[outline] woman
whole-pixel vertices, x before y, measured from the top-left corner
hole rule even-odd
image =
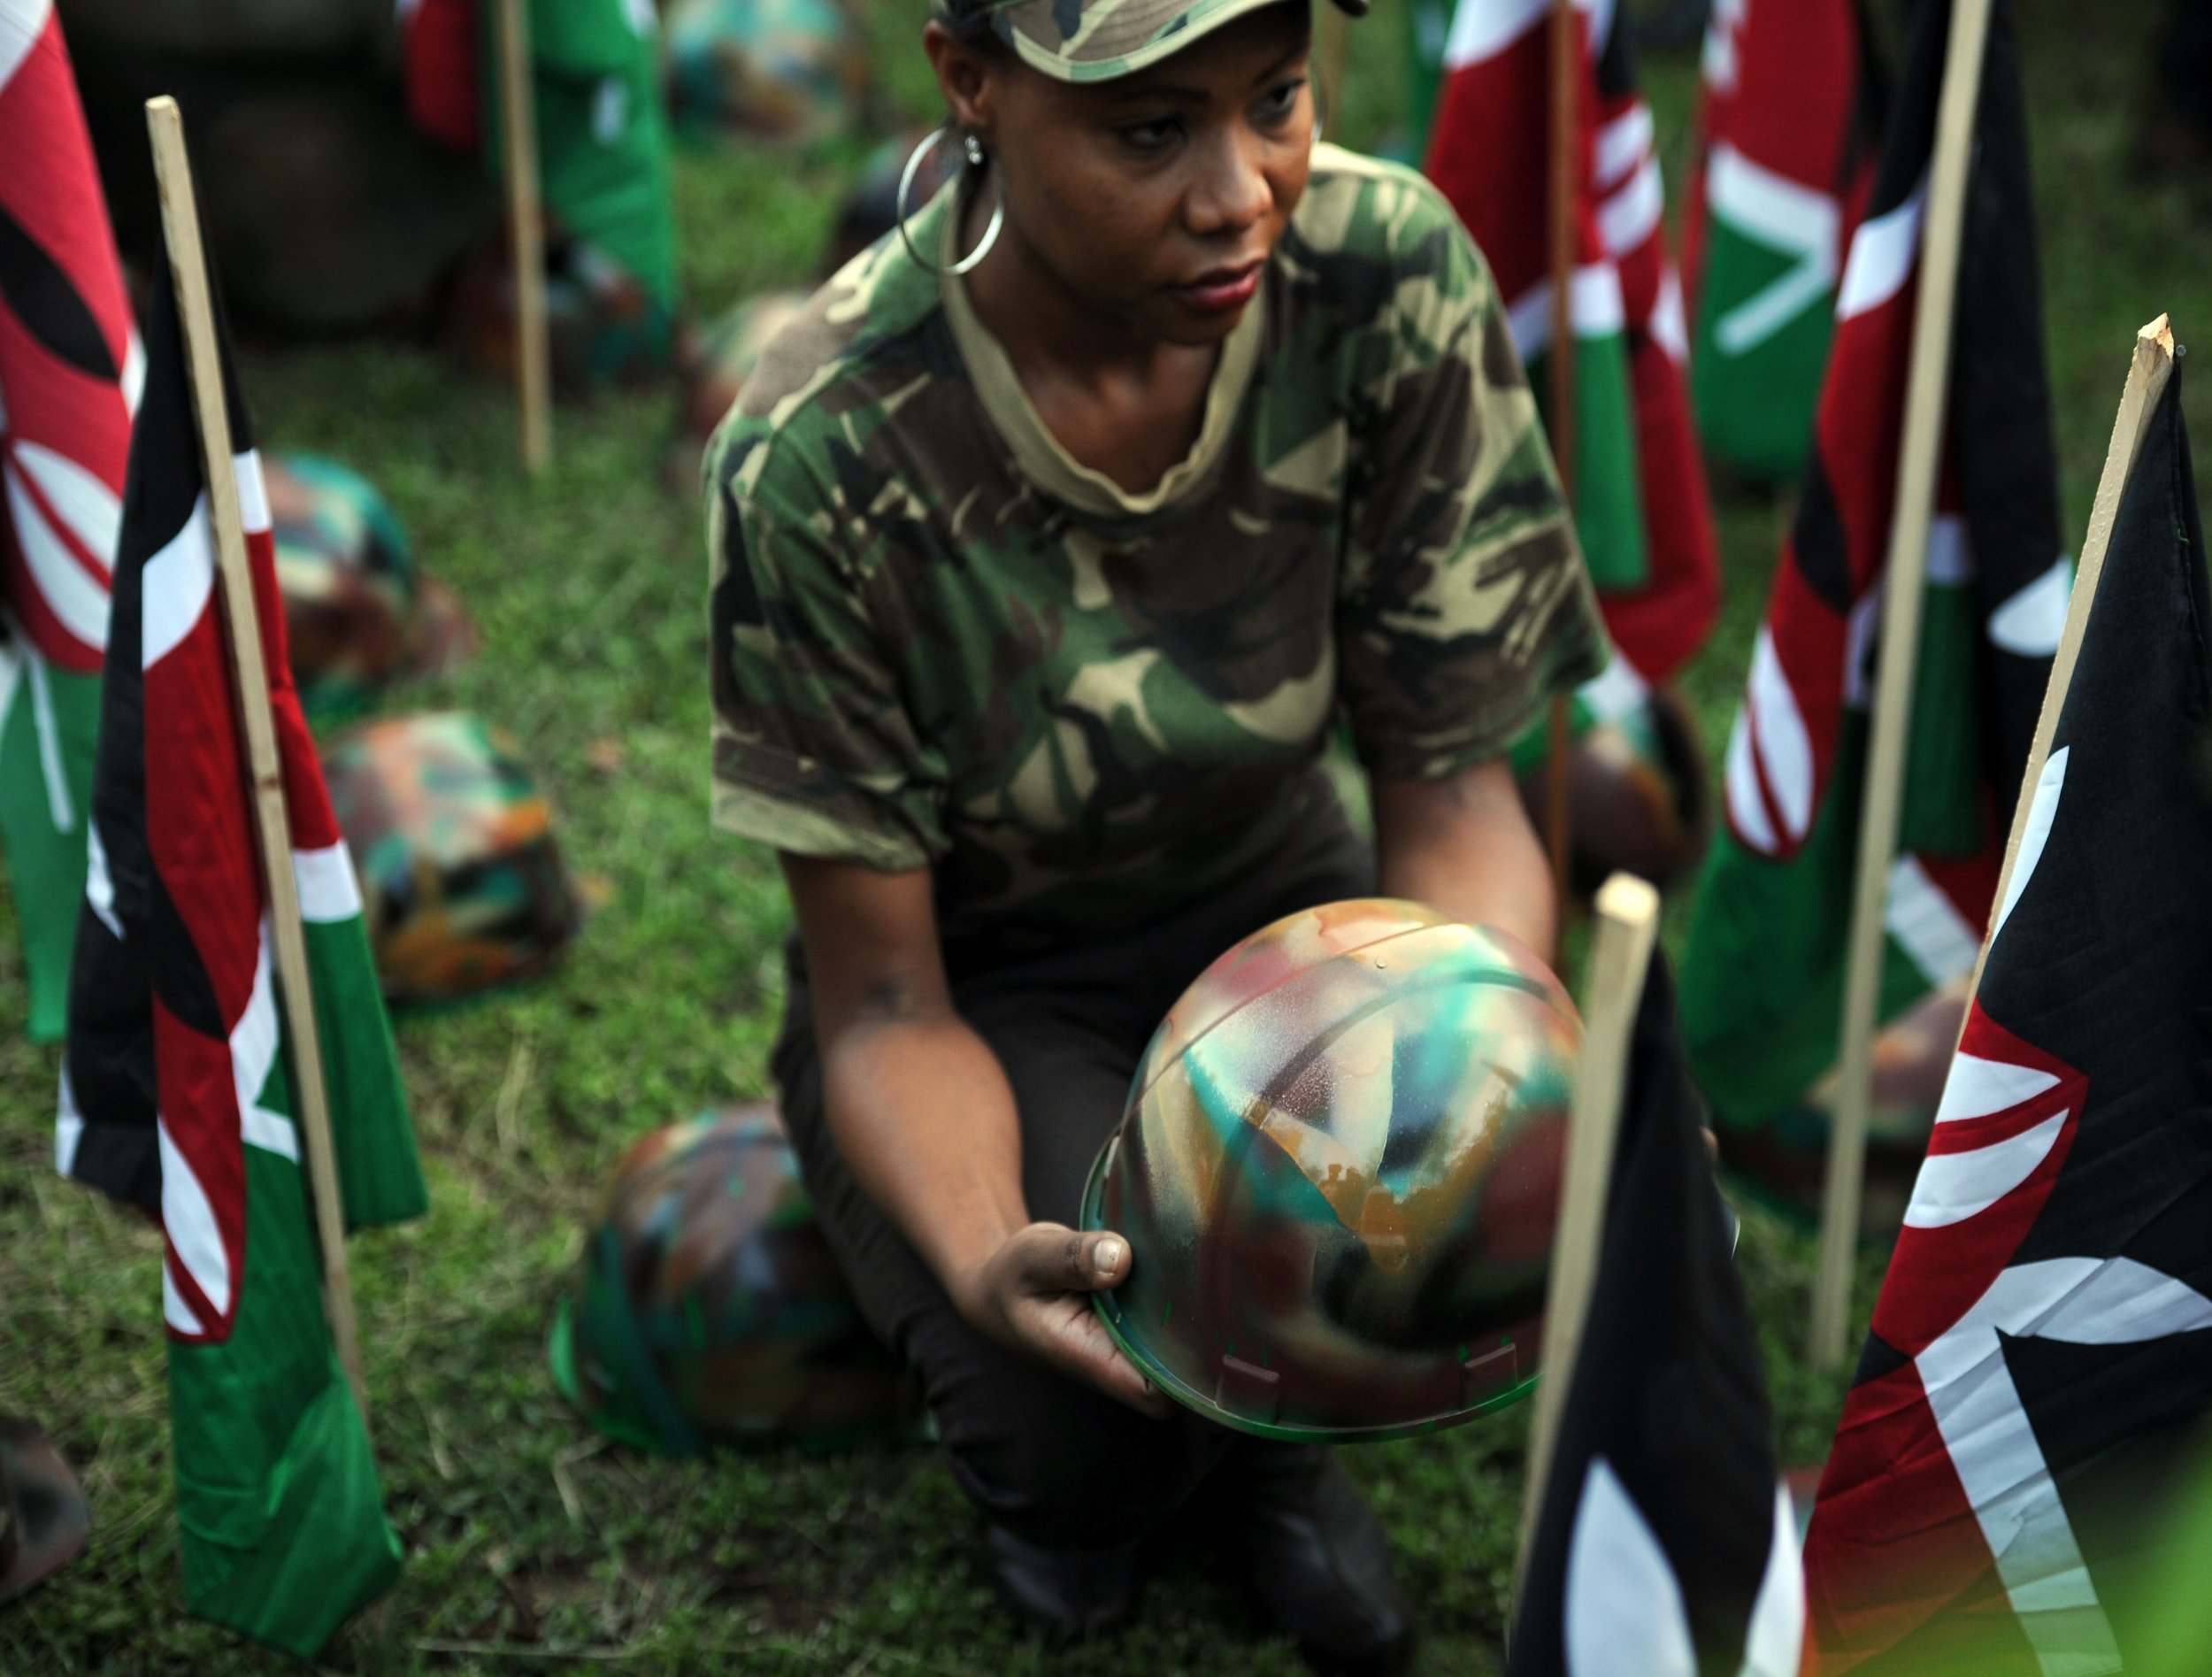
[[[1227,1517],[1266,1613],[1324,1670],[1402,1670],[1413,1633],[1375,1521],[1326,1452],[1257,1442],[1171,1409],[1112,1348],[1090,1304],[1127,1271],[1126,1243],[1067,1227],[1148,1035],[1187,981],[1233,941],[1295,909],[1382,889],[1553,948],[1553,893],[1502,753],[1551,699],[1599,668],[1602,638],[1508,328],[1483,263],[1442,201],[1413,173],[1315,144],[1305,0],[941,0],[924,36],[966,166],[955,184],[833,280],[772,346],[717,438],[710,466],[716,820],[780,852],[800,927],[773,1072],[819,1212],[872,1325],[918,1373],[958,1481],[984,1515],[992,1564],[1014,1607],[1056,1636],[1086,1635],[1126,1613],[1145,1544],[1184,1509]],[[1316,765],[1342,717],[1371,782],[1376,848],[1356,839]]]

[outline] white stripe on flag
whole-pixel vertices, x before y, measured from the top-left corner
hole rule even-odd
[[[1760,853],[1770,856],[1778,852],[1781,844],[1772,827],[1759,786],[1748,704],[1740,709],[1733,724],[1725,756],[1724,778],[1730,823],[1740,839]]]
[[[146,359],[142,338],[134,327],[127,333],[125,359],[120,374],[120,388],[128,414],[134,419],[141,404],[146,370]]]
[[[17,439],[13,444],[18,464],[81,546],[107,572],[111,573],[120,530],[121,512],[119,499],[108,485],[74,459],[29,440]]]
[[[232,1284],[227,1258],[211,1204],[189,1165],[172,1138],[165,1118],[157,1119],[157,1137],[162,1172],[162,1218],[173,1258],[190,1276],[210,1304],[220,1314],[227,1314]],[[165,1264],[165,1312],[171,1326],[181,1333],[198,1336],[207,1331],[180,1294],[171,1286]]]
[[[125,935],[115,911],[113,881],[96,821],[87,820],[88,867],[85,901],[96,916],[119,942]]]
[[[1648,326],[1653,338],[1678,367],[1687,365],[1689,343],[1679,273],[1671,262],[1663,268],[1659,292]]]
[[[2062,555],[2049,569],[2000,605],[1990,616],[1987,630],[1990,640],[2001,650],[2024,658],[2054,657],[2062,638],[2070,604],[2075,571],[2070,557]]]
[[[74,1160],[84,1130],[84,1120],[74,1096],[65,1054],[60,1070],[56,1129],[56,1165],[58,1173],[66,1178],[73,1173]]]
[[[1928,538],[1924,575],[1928,584],[1957,587],[1971,583],[1975,572],[1964,520],[1958,514],[1939,514],[1932,519]]]
[[[1599,131],[1595,141],[1594,167],[1597,184],[1601,190],[1611,188],[1651,152],[1655,131],[1654,118],[1648,107],[1640,102]]]
[[[58,833],[73,832],[77,824],[53,704],[48,660],[27,641],[24,649],[30,678],[34,721],[50,821]]]
[[[1738,39],[1746,21],[1747,0],[1713,0],[1701,52],[1701,76],[1706,86],[1717,94],[1728,95],[1735,91],[1740,73]]]
[[[1724,140],[1713,145],[1708,165],[1707,193],[1712,213],[1728,223],[1732,231],[1753,242],[1796,255],[1821,257],[1828,273],[1833,276],[1841,226],[1840,208],[1832,196],[1761,165]]]
[[[1993,1060],[1961,1050],[1955,1055],[1945,1081],[1934,1121],[1938,1124],[1962,1121],[1989,1116],[2021,1104],[2058,1085],[2058,1076],[2037,1067],[2004,1061]]]
[[[205,493],[196,500],[189,518],[168,542],[146,563],[142,579],[142,669],[149,669],[175,649],[190,634],[210,605],[214,579],[214,564]]]
[[[1588,265],[1576,270],[1571,295],[1572,326],[1578,338],[1595,338],[1617,335],[1625,328],[1625,309],[1617,271],[1609,262]],[[1509,307],[1509,326],[1524,362],[1542,352],[1550,344],[1552,283],[1548,278],[1529,288]]]
[[[343,838],[320,850],[295,850],[293,858],[303,919],[312,923],[341,922],[361,917],[363,907],[357,880]]]
[[[111,600],[106,584],[86,571],[29,496],[19,458],[21,444],[10,444],[11,454],[3,471],[8,508],[28,573],[41,597],[71,635],[92,647],[105,647]]]
[[[1902,1219],[1905,1227],[1925,1229],[1950,1227],[1980,1214],[2018,1187],[2045,1161],[2061,1134],[2068,1114],[2062,1111],[2022,1132],[1985,1146],[1957,1152],[1927,1154],[1916,1177],[1909,1204]]]
[[[0,612],[0,727],[4,727],[11,706],[14,701],[23,673],[23,658],[16,647],[27,643],[19,627],[12,616]]]
[[[1763,625],[1755,638],[1747,696],[1758,768],[1791,842],[1801,842],[1807,837],[1814,812],[1815,765],[1809,735],[1788,676],[1781,665],[1770,628]]]
[[[241,520],[243,532],[249,535],[269,532],[272,527],[272,518],[261,460],[257,448],[234,455],[234,469],[241,505]]]
[[[268,931],[265,918],[262,923],[252,990],[229,1039],[234,1087],[243,1142],[298,1163],[299,1150],[296,1128],[289,1115],[261,1106],[258,1100],[280,1049],[280,1023],[273,993]]]
[[[1577,697],[1600,721],[1617,722],[1642,707],[1649,695],[1648,686],[1617,649],[1601,672],[1578,689]]]
[[[1919,246],[1928,183],[1924,173],[1910,196],[1895,209],[1862,224],[1853,238],[1837,300],[1837,318],[1841,322],[1881,306],[1898,295],[1914,270]]]
[[[1657,230],[1663,215],[1663,188],[1657,158],[1650,157],[1627,184],[1600,205],[1596,216],[1603,248],[1613,257],[1622,257],[1641,246]]]
[[[1800,1668],[1807,1612],[1803,1565],[1798,1542],[1793,1508],[1786,1489],[1778,1484],[1769,1558],[1747,1626],[1744,1658],[1738,1677],[1797,1677]]]
[[[1990,935],[1993,944],[2006,925],[2013,911],[2039,866],[2061,803],[2071,746],[2051,751],[2039,776],[2013,870]]]
[[[51,0],[0,0],[0,88],[4,88],[13,76],[39,38],[51,9]]]
[[[1910,854],[1899,857],[1892,867],[1885,913],[1885,927],[1931,985],[1939,986],[1970,973],[1980,948],[1980,936],[1948,896]]]
[[[1592,1457],[1576,1510],[1566,1569],[1563,1641],[1568,1677],[1697,1677],[1698,1665],[1679,1583],[1657,1538],[1604,1456]]]

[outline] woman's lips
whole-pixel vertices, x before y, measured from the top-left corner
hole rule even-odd
[[[1194,281],[1171,288],[1187,306],[1203,313],[1223,313],[1239,310],[1250,302],[1258,288],[1264,264],[1256,261],[1238,268],[1217,270]]]

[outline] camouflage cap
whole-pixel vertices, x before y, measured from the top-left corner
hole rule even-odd
[[[1073,82],[1096,82],[1135,73],[1183,49],[1207,33],[1279,0],[932,0],[936,13],[962,22],[989,16],[996,30],[1030,65],[1059,80]],[[1333,0],[1341,11],[1354,17],[1365,15],[1370,0]]]

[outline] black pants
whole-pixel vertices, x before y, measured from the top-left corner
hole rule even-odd
[[[1033,1543],[1056,1550],[1101,1549],[1147,1536],[1180,1508],[1233,1449],[1274,1450],[1182,1410],[1156,1421],[981,1336],[961,1318],[933,1273],[863,1195],[828,1135],[807,981],[794,939],[782,1033],[771,1060],[787,1124],[824,1227],[872,1327],[918,1375],[958,1482],[986,1518]],[[1211,959],[1247,934],[1300,908],[1373,893],[1374,861],[1325,788],[1317,788],[1306,817],[1273,857],[1228,889],[1140,932],[1009,959],[974,945],[946,949],[955,1005],[1003,1065],[1018,1107],[1025,1202],[1033,1219],[1074,1224],[1088,1167],[1121,1116],[1139,1057],[1166,1010]]]

